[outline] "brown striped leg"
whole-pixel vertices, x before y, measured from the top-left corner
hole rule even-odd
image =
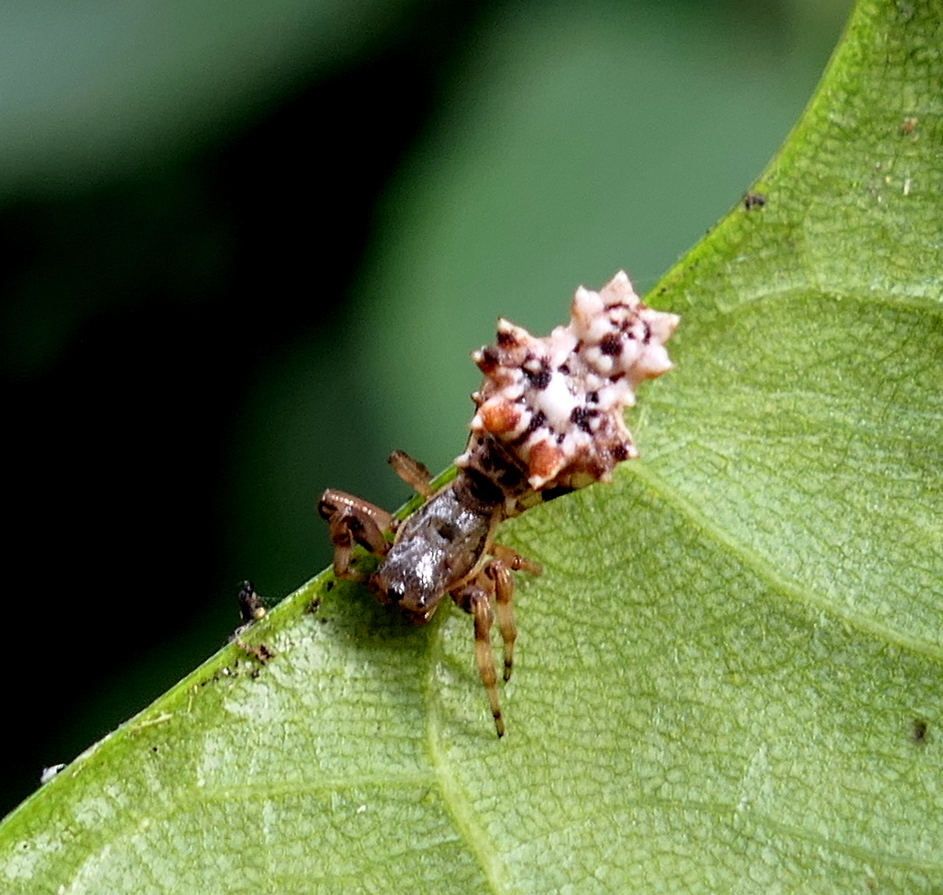
[[[505,728],[501,710],[497,684],[497,677],[490,635],[494,617],[491,607],[490,595],[484,588],[473,586],[466,591],[468,608],[474,619],[475,655],[482,682],[488,695],[498,737],[503,737]]]
[[[504,680],[509,681],[513,668],[514,648],[517,636],[517,631],[513,608],[513,597],[515,585],[510,571],[525,571],[535,575],[542,574],[542,567],[537,563],[502,545],[494,545],[492,552],[496,558],[484,568],[485,573],[492,581],[496,598],[495,603],[498,626],[504,640]]]
[[[513,668],[513,658],[517,632],[513,608],[514,582],[509,569],[502,560],[494,560],[485,567],[484,571],[495,593],[495,608],[498,627],[503,639],[504,665],[503,677],[506,682],[510,679]]]
[[[428,498],[434,493],[431,483],[432,475],[426,466],[403,451],[397,450],[391,453],[388,460],[395,473],[421,495]]]
[[[334,570],[336,576],[357,581],[365,577],[351,567],[352,548],[356,542],[374,554],[383,555],[389,550],[389,543],[383,533],[394,526],[392,515],[368,502],[334,489],[327,489],[318,503],[318,513],[329,522],[331,539],[334,546]]]

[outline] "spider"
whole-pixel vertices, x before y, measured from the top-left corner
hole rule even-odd
[[[455,460],[460,472],[448,483],[434,490],[427,468],[400,450],[389,457],[395,472],[426,499],[419,510],[403,520],[368,502],[332,488],[323,492],[317,510],[329,523],[334,552],[333,570],[338,577],[364,582],[384,604],[395,605],[416,623],[429,622],[447,593],[459,607],[473,616],[475,657],[483,686],[487,693],[498,737],[505,733],[490,632],[496,621],[504,643],[504,681],[511,677],[517,632],[513,609],[514,571],[541,575],[541,565],[494,540],[500,523],[539,503],[599,481],[610,481],[616,463],[639,456],[623,418],[625,407],[634,405],[637,384],[666,372],[672,366],[664,346],[681,318],[643,305],[622,270],[598,292],[579,287],[573,301],[571,322],[540,339],[502,318],[498,323],[496,344],[475,352],[472,357],[485,376],[483,387],[471,396],[477,406],[466,451]],[[382,558],[371,574],[361,573],[352,562],[355,544]]]

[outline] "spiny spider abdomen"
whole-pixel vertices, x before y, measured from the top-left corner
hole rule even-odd
[[[498,737],[505,733],[490,635],[495,619],[504,641],[504,679],[511,677],[516,630],[513,611],[513,570],[541,574],[541,566],[493,540],[500,522],[542,501],[599,481],[610,481],[615,464],[639,456],[624,420],[624,409],[634,404],[638,383],[661,375],[672,367],[664,346],[681,320],[677,315],[656,311],[642,303],[622,270],[597,293],[580,287],[573,298],[571,322],[542,339],[503,319],[499,321],[496,344],[474,352],[473,358],[486,377],[480,390],[472,396],[477,406],[466,451],[455,460],[460,473],[448,484],[434,491],[427,468],[399,451],[389,457],[395,471],[427,500],[413,515],[401,521],[375,505],[330,488],[322,494],[317,510],[329,523],[335,551],[334,569],[337,576],[365,582],[383,603],[396,605],[418,624],[430,620],[446,594],[474,618],[476,662],[490,702]],[[365,575],[354,567],[351,554],[356,543],[382,558],[375,572]]]

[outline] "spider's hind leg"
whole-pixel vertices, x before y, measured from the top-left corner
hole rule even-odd
[[[452,593],[453,598],[458,605],[474,617],[474,630],[475,657],[482,683],[488,695],[498,737],[502,737],[506,731],[501,710],[494,656],[490,635],[494,620],[494,613],[492,609],[490,589],[478,583],[473,582]]]
[[[495,559],[486,565],[483,572],[493,583],[497,621],[504,643],[504,680],[509,681],[513,668],[514,648],[517,636],[517,631],[513,608],[513,597],[515,586],[511,571],[525,571],[534,575],[542,574],[542,566],[505,546],[496,544],[491,548]]]
[[[498,736],[504,736],[505,729],[497,685],[497,674],[491,639],[491,629],[496,619],[504,643],[504,681],[509,680],[513,669],[513,661],[517,632],[513,609],[514,581],[511,571],[524,571],[540,575],[543,567],[504,546],[495,544],[490,551],[495,558],[488,562],[473,581],[453,592],[453,599],[463,609],[473,615],[476,661],[482,682],[488,694]]]

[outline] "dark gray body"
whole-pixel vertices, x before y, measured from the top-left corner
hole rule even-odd
[[[466,474],[460,474],[455,480],[404,521],[398,530],[395,542],[372,577],[371,583],[375,590],[417,621],[427,621],[435,611],[443,597],[465,581],[486,555],[494,528],[501,519],[501,505],[477,495],[478,490]]]

